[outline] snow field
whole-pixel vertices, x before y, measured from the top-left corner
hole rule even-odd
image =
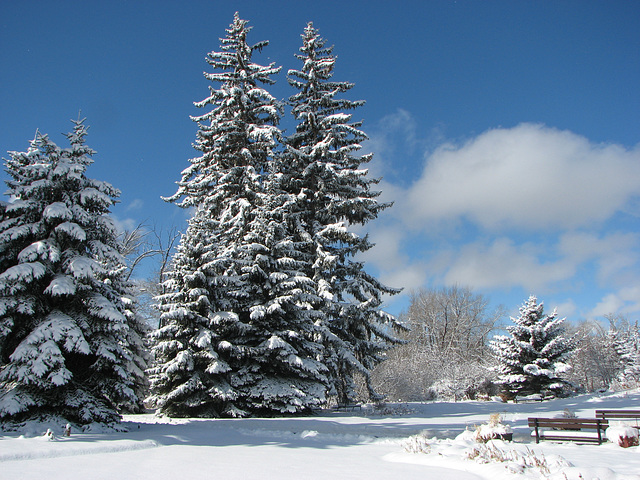
[[[6,432],[0,438],[0,479],[46,479],[50,480],[95,479],[160,479],[221,477],[227,479],[385,479],[389,478],[455,480],[479,479],[494,480],[563,479],[640,480],[640,448],[636,447],[625,449],[611,443],[600,446],[545,442],[538,445],[532,442],[526,422],[529,416],[555,416],[568,409],[581,416],[592,416],[595,408],[629,408],[640,403],[640,392],[626,394],[612,394],[516,404],[493,402],[469,402],[389,405],[383,416],[367,405],[359,414],[327,412],[313,417],[227,419],[172,419],[150,415],[127,415],[123,424],[129,432],[92,431],[85,433],[72,431],[71,437],[62,437],[62,426],[55,430],[54,440],[48,440],[31,424],[21,432]],[[499,413],[514,432],[514,442],[493,441],[485,444],[474,441],[476,427],[486,422],[492,413]],[[406,446],[417,437],[428,453],[406,451]],[[497,455],[504,457],[506,461],[491,461]]]

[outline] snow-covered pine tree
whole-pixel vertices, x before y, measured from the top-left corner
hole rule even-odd
[[[286,152],[282,155],[278,169],[281,173],[280,186],[294,201],[289,206],[288,220],[300,246],[312,268],[308,274],[318,287],[318,291],[325,301],[321,309],[325,315],[325,362],[329,368],[331,381],[330,392],[340,402],[352,401],[355,395],[354,375],[360,374],[366,379],[371,399],[378,399],[369,382],[369,372],[381,359],[381,353],[397,341],[392,335],[389,326],[398,326],[395,318],[381,310],[382,294],[393,294],[399,291],[385,286],[364,271],[364,264],[353,258],[359,253],[367,251],[373,246],[366,237],[359,236],[349,227],[366,224],[391,204],[379,203],[376,198],[381,193],[371,188],[380,181],[370,177],[362,166],[370,161],[372,155],[356,155],[366,137],[360,129],[361,122],[352,122],[352,115],[345,112],[363,105],[364,101],[353,101],[337,97],[352,88],[353,83],[332,81],[336,57],[310,22],[302,35],[303,44],[297,57],[303,64],[301,70],[288,70],[288,82],[299,92],[289,98],[293,114],[298,123],[295,132],[286,139]]]
[[[4,208],[4,216],[0,229],[1,270],[0,275],[0,421],[21,421],[28,418],[58,417],[81,424],[96,422],[110,423],[119,421],[119,409],[134,410],[142,402],[138,396],[144,383],[145,355],[141,342],[144,326],[135,315],[125,279],[116,231],[108,212],[120,192],[107,183],[86,178],[85,172],[95,152],[85,145],[86,127],[79,119],[68,137],[70,148],[62,149],[38,132],[27,152],[11,152],[6,164],[10,201]]]
[[[243,410],[260,414],[305,412],[320,406],[326,401],[327,369],[318,359],[322,359],[322,325],[318,321],[322,315],[318,308],[322,299],[317,295],[315,283],[308,277],[305,259],[299,252],[297,243],[291,236],[286,223],[288,197],[272,190],[275,183],[269,177],[265,182],[265,195],[260,209],[250,225],[239,252],[234,271],[240,281],[225,294],[236,300],[233,309],[242,323],[250,326],[241,336],[247,358],[236,358],[232,363],[238,366],[231,374],[231,380],[243,393],[237,404]]]
[[[624,331],[615,330],[613,334],[613,347],[619,361],[620,369],[615,383],[620,387],[626,389],[640,387],[640,329],[637,323],[629,325]]]
[[[219,89],[210,86],[210,96],[194,105],[199,108],[212,107],[207,113],[192,118],[199,126],[194,147],[203,154],[190,160],[191,166],[183,171],[178,190],[174,195],[165,199],[182,207],[199,206],[205,202],[217,208],[217,214],[227,209],[231,200],[217,202],[218,198],[225,199],[243,195],[250,201],[255,201],[255,192],[259,191],[263,173],[267,171],[267,163],[281,134],[278,126],[283,106],[260,84],[271,85],[276,82],[271,77],[282,69],[274,64],[263,66],[252,62],[252,54],[268,45],[268,41],[262,41],[252,46],[247,43],[247,35],[252,28],[236,13],[225,38],[220,39],[222,52],[209,52],[206,60],[218,73],[204,73],[206,79],[221,84]],[[247,212],[244,202],[239,202],[234,212],[243,215]]]
[[[564,361],[570,357],[576,348],[574,339],[566,336],[563,325],[564,319],[559,319],[555,310],[549,315],[544,315],[544,306],[542,302],[538,303],[536,296],[530,296],[520,309],[519,318],[510,318],[514,324],[506,327],[510,336],[498,335],[491,340],[489,345],[498,364],[498,381],[511,396],[538,394],[558,396],[568,384],[561,376],[569,367]]]
[[[154,364],[149,370],[151,393],[149,400],[161,413],[174,417],[210,417],[234,414],[233,402],[239,394],[228,382],[229,365],[218,355],[217,350],[223,338],[242,329],[234,316],[224,311],[216,312],[211,307],[222,300],[215,297],[215,280],[209,271],[209,262],[216,261],[215,246],[215,232],[210,229],[210,219],[205,208],[197,208],[186,231],[182,236],[165,282],[162,286],[165,293],[158,297],[158,307],[162,312],[159,328],[152,334],[153,340]]]
[[[184,207],[195,207],[195,212],[181,241],[165,286],[168,292],[158,298],[162,327],[155,333],[157,362],[151,370],[152,400],[163,413],[174,416],[236,416],[291,413],[307,410],[324,402],[325,368],[316,359],[321,353],[315,321],[318,314],[314,306],[319,302],[312,283],[300,266],[294,244],[283,227],[283,207],[288,201],[277,189],[277,174],[272,171],[271,159],[281,133],[277,127],[282,107],[260,84],[273,84],[271,76],[281,70],[273,65],[261,66],[252,62],[252,53],[266,46],[266,41],[249,47],[245,38],[250,29],[237,13],[218,52],[209,52],[208,63],[221,72],[205,74],[206,78],[221,85],[196,106],[213,107],[210,112],[192,119],[200,125],[195,148],[202,152],[183,173],[177,194],[167,199]]]

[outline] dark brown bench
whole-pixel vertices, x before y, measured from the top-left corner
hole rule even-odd
[[[608,426],[608,420],[600,418],[591,419],[577,418],[529,418],[528,423],[529,427],[534,429],[537,444],[540,440],[561,441],[571,441],[581,443],[595,443],[600,444],[606,440],[604,432]]]
[[[342,411],[346,412],[350,411],[352,412],[356,410],[361,410],[361,407],[362,408],[360,404],[352,403],[338,403],[334,408],[335,411]]]
[[[640,429],[640,410],[596,410],[596,418],[608,420],[633,420],[635,424],[633,427]]]

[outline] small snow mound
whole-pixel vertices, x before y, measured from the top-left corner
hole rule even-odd
[[[56,441],[57,439],[52,430],[51,429],[47,429],[47,430],[42,437],[40,437],[41,440],[48,441]]]
[[[465,430],[456,437],[455,436],[455,440],[457,443],[468,444],[475,444],[476,442],[476,433],[470,430]]]
[[[639,442],[639,434],[638,430],[632,426],[627,425],[622,422],[611,422],[611,426],[607,428],[605,433],[608,440],[612,443],[623,447],[638,446]]]
[[[128,432],[127,426],[120,423],[111,423],[107,424],[98,422],[93,422],[82,427],[82,432],[87,433],[111,433],[116,432],[121,433]]]

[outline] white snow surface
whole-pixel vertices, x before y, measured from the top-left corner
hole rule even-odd
[[[481,402],[389,404],[380,411],[368,405],[355,412],[324,412],[311,417],[229,419],[169,419],[150,414],[125,416],[123,425],[129,431],[115,432],[94,428],[84,433],[72,429],[70,438],[63,436],[64,426],[28,424],[19,432],[0,432],[0,478],[30,480],[115,479],[152,479],[199,478],[250,479],[347,479],[528,480],[532,479],[571,480],[640,480],[640,447],[623,448],[609,442],[599,446],[548,442],[532,443],[527,423],[528,416],[552,417],[568,409],[581,417],[594,417],[594,409],[635,408],[640,402],[640,391],[609,393],[542,402],[521,403]],[[500,413],[503,422],[513,429],[514,442],[492,441],[486,444],[474,442],[475,427],[487,422],[493,413]],[[545,468],[535,466],[534,456]],[[505,459],[500,462],[492,461],[497,455]],[[46,435],[47,428],[51,428],[54,437]]]
[[[63,275],[57,275],[50,283],[44,292],[53,296],[71,295],[75,294],[76,290],[76,286],[74,281],[71,277]]]
[[[56,202],[46,207],[43,213],[43,218],[48,219],[54,219],[69,220],[74,217],[72,213],[64,202]]]

